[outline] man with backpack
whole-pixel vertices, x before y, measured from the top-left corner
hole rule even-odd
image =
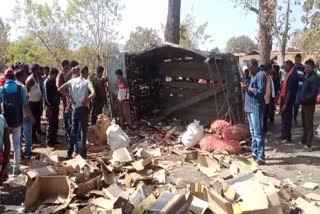
[[[23,120],[23,108],[28,115],[29,112],[27,108],[28,104],[26,90],[19,84],[15,81],[15,77],[14,73],[12,69],[7,69],[5,72],[6,81],[3,87],[0,89],[1,101],[3,104],[3,113],[9,130],[12,135],[13,144],[14,150],[14,159],[11,173],[14,175],[20,174],[20,168],[21,146],[21,127]]]

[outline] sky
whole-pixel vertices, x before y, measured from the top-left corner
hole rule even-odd
[[[206,50],[210,50],[216,47],[222,50],[224,49],[229,38],[234,36],[247,35],[256,41],[258,29],[257,19],[254,13],[245,11],[241,8],[234,7],[233,0],[181,0],[181,19],[182,21],[187,14],[191,14],[195,17],[197,25],[208,22],[208,27],[206,33],[211,36],[211,39],[199,48]],[[119,37],[118,42],[124,44],[129,37],[131,31],[135,29],[138,26],[155,28],[162,37],[163,37],[162,25],[166,23],[168,0],[122,0],[124,7],[122,14],[122,20],[119,26],[118,25]],[[15,4],[15,0],[1,0],[0,15],[5,20],[10,18],[12,14],[12,10]],[[296,6],[293,10],[293,15],[295,20],[293,24],[294,29],[302,28],[301,17],[302,12],[301,8]],[[17,38],[15,33],[11,31],[11,41]],[[34,0],[38,2],[52,2],[52,0]],[[62,4],[66,4],[67,0],[60,0]]]

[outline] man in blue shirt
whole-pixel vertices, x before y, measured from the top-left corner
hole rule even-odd
[[[250,72],[251,78],[250,84],[242,83],[241,86],[248,93],[245,93],[245,105],[244,109],[247,114],[250,128],[250,132],[252,137],[252,155],[256,160],[258,164],[265,164],[265,150],[263,128],[263,119],[265,103],[264,98],[266,86],[266,77],[263,71],[259,71],[258,63],[256,59],[251,59],[248,67]]]
[[[10,69],[5,70],[5,78],[7,79],[4,85],[0,90],[0,99],[3,104],[4,116],[6,120],[9,130],[12,135],[13,144],[14,150],[14,158],[12,172],[13,175],[17,175],[20,174],[20,168],[21,146],[21,127],[23,120],[23,109],[25,109],[25,112],[28,112],[28,105],[26,92],[24,88],[16,82],[14,72]]]

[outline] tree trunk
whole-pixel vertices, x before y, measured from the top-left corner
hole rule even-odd
[[[177,44],[179,44],[180,38],[180,16],[181,4],[181,0],[167,0],[169,1],[168,8],[167,20],[165,30],[165,41]]]
[[[274,27],[276,10],[276,0],[260,0],[259,19],[259,25],[260,47],[260,63],[265,63],[269,62],[271,58],[272,44],[273,35],[274,31]]]

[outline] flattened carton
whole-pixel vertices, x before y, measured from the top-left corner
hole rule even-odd
[[[53,212],[57,212],[66,208],[70,202],[72,197],[72,193],[69,179],[65,176],[38,176],[32,185],[27,191],[25,196],[24,207],[26,212],[30,212],[35,209],[36,209],[38,205],[42,203],[49,204],[53,204],[60,205]]]

